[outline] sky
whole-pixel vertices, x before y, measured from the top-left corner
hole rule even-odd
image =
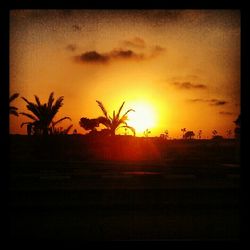
[[[65,127],[73,123],[73,128],[83,134],[87,132],[78,125],[81,117],[95,118],[103,115],[95,100],[100,100],[111,115],[125,101],[123,112],[129,109],[136,110],[129,113],[128,125],[135,127],[138,136],[142,136],[145,129],[151,130],[150,136],[158,136],[167,130],[171,138],[180,138],[182,134],[181,129],[192,130],[197,136],[200,129],[204,138],[210,138],[214,129],[221,135],[226,137],[226,131],[235,128],[234,122],[240,113],[240,11],[236,10],[11,10],[10,15],[10,94],[17,93],[31,101],[35,101],[34,95],[39,96],[41,102],[47,102],[50,93],[54,92],[55,97],[64,96],[64,104],[55,118],[70,116],[72,121],[65,120],[60,124]],[[10,116],[10,134],[26,134],[26,127],[20,127],[22,122],[30,121],[26,116]],[[27,112],[26,104],[20,97],[12,102],[17,107],[19,112]],[[121,129],[117,133],[124,134],[125,130]]]

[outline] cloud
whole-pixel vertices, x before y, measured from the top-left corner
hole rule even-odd
[[[188,82],[173,82],[172,84],[181,89],[206,89],[207,87],[207,86],[203,84],[199,84]]]
[[[115,49],[107,53],[100,53],[96,51],[91,51],[85,52],[80,55],[75,56],[75,60],[82,63],[92,63],[92,64],[96,63],[100,63],[104,64],[115,60],[143,60],[145,59],[145,55],[143,54],[139,54],[131,50]]]
[[[139,49],[144,48],[146,47],[146,43],[145,42],[142,38],[136,37],[130,40],[126,40],[122,41],[122,45],[125,47],[130,47],[135,49]]]
[[[80,55],[75,57],[75,58],[78,62],[87,63],[107,63],[109,60],[110,59],[108,55],[97,53],[99,52],[93,51],[88,51],[90,52],[86,52]]]
[[[76,49],[76,45],[74,44],[70,44],[66,46],[66,50],[73,51],[77,50]]]
[[[208,105],[217,106],[221,106],[226,104],[229,103],[223,100],[213,99],[190,99],[187,101],[192,102],[204,102],[210,104]]]
[[[224,115],[233,115],[233,113],[231,112],[222,111],[220,112],[219,113],[219,114]]]

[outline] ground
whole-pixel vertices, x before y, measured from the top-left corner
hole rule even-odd
[[[93,138],[71,135],[73,136],[59,136],[45,139],[25,136],[10,136],[10,186],[11,236],[15,239],[35,238],[39,239],[122,240],[209,240],[213,239],[226,240],[239,240],[240,229],[239,216],[240,158],[240,151],[239,142],[235,140],[223,140],[219,141],[205,140],[182,140],[170,141],[152,138],[116,137],[111,140],[107,138]]]

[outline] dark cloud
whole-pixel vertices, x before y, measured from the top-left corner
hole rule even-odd
[[[188,82],[173,82],[173,86],[174,85],[179,88],[182,89],[206,89],[207,87],[207,86],[203,84],[199,84]]]
[[[226,104],[229,103],[223,100],[213,99],[190,99],[187,101],[192,102],[202,102],[209,103],[209,105],[216,106],[221,106]]]
[[[86,52],[80,55],[75,57],[76,60],[83,63],[107,63],[109,60],[110,59],[109,56],[105,55],[106,54],[101,54],[95,51],[88,51],[90,52]]]
[[[146,47],[146,43],[145,42],[142,38],[136,37],[130,40],[126,40],[122,41],[122,45],[125,47],[131,47],[135,49],[139,49],[144,48]]]
[[[222,111],[220,112],[219,113],[219,114],[224,115],[233,115],[233,113],[231,112]]]
[[[70,44],[66,46],[66,50],[75,51],[76,49],[76,45],[74,44]]]
[[[131,50],[116,49],[106,53],[100,53],[96,51],[94,51],[84,52],[83,54],[76,56],[75,55],[75,59],[79,62],[86,63],[107,63],[113,60],[119,59],[124,60],[144,60],[145,58],[144,54],[139,54]]]

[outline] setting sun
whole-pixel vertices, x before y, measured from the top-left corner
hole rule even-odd
[[[135,111],[136,112],[131,112],[128,117],[128,124],[136,129],[136,132],[140,134],[141,133],[145,131],[147,129],[152,129],[156,124],[156,114],[154,109],[150,104],[142,102],[137,102],[135,103],[130,105]]]

